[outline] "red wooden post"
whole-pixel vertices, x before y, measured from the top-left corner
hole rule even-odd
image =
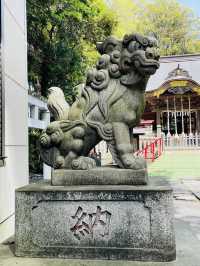
[[[145,146],[143,142],[142,146],[143,146],[141,150],[138,150],[138,151],[134,153],[138,156],[140,155],[144,157],[144,159],[150,159],[152,160],[150,161],[154,162],[156,158],[162,155],[164,145],[163,138],[159,138],[152,140],[152,143],[151,141],[149,145],[148,142]],[[149,158],[148,158],[148,154],[150,155]]]
[[[161,148],[162,145],[161,138],[159,138],[159,149],[158,154],[159,158],[161,155],[161,151],[162,147]]]
[[[156,159],[157,158],[156,155],[158,156],[158,150],[159,149],[158,145],[159,147],[158,142],[159,144],[158,139],[155,140],[154,151],[154,158]]]
[[[155,159],[155,142],[154,142],[152,144],[151,142],[151,147],[152,159],[152,163]]]

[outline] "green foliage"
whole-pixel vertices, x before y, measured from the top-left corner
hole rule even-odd
[[[74,100],[76,93],[74,87],[78,84],[84,81],[85,73],[88,68],[96,62],[98,56],[95,46],[96,42],[102,40],[107,36],[113,34],[120,38],[126,33],[139,32],[148,35],[152,35],[158,38],[161,51],[161,55],[183,54],[200,52],[200,20],[194,16],[191,10],[183,6],[176,0],[93,0],[27,0],[28,30],[28,57],[29,81],[37,91],[45,97],[47,94],[47,89],[51,86],[58,86],[63,89],[69,102]]]
[[[125,35],[124,34],[136,32],[137,30],[137,25],[138,21],[135,15],[141,11],[139,3],[133,0],[105,0],[110,8],[115,12],[115,15],[118,21],[117,27],[115,28],[114,35],[120,38],[121,38]]]
[[[41,135],[41,130],[37,129],[29,129],[29,169],[30,173],[35,174],[41,174],[43,170],[43,164],[41,159],[40,154],[38,143],[39,136]]]
[[[47,89],[51,86],[59,86],[64,90],[65,94],[69,101],[73,101],[76,93],[72,87],[83,81],[85,72],[89,65],[93,63],[97,56],[95,52],[94,46],[97,41],[102,40],[107,36],[111,34],[116,24],[116,22],[111,12],[102,1],[98,0],[40,0],[27,0],[28,32],[28,42],[29,46],[28,53],[29,77],[29,81],[37,91],[41,92],[43,96],[47,96]]]
[[[127,0],[110,0],[109,3],[112,9],[116,11],[116,16],[118,17],[119,23],[115,32],[120,39],[126,32],[139,32],[147,35],[154,36],[158,39],[161,52],[161,55],[168,55],[192,53],[200,53],[200,21],[189,8],[183,6],[176,0]]]
[[[199,34],[200,21],[195,17],[191,10],[183,6],[176,0],[154,0],[153,2],[147,3],[144,7],[142,15],[137,17],[143,21],[140,25],[140,29],[145,34],[152,35],[156,37],[159,41],[162,56],[163,55],[170,55],[191,53],[200,51],[200,41],[198,40]]]

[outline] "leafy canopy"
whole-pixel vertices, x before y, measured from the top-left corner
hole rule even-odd
[[[111,34],[116,24],[116,21],[108,7],[100,0],[27,0],[28,37],[28,55],[29,77],[29,81],[37,92],[45,96],[47,95],[47,89],[51,86],[58,86],[62,88],[69,101],[72,101],[76,93],[74,86],[83,81],[86,69],[93,63],[97,56],[95,49],[96,42],[103,39],[107,36]]]
[[[168,55],[192,53],[200,52],[200,19],[194,15],[194,13],[188,8],[182,5],[176,0],[127,0],[110,0],[106,3],[114,10],[116,10],[116,16],[118,17],[119,23],[115,31],[116,35],[121,38],[126,32],[139,32],[148,35],[153,35],[158,39],[161,52],[161,55]]]
[[[29,81],[33,86],[37,92],[45,96],[47,95],[47,89],[51,86],[58,86],[62,88],[69,101],[73,101],[77,91],[73,87],[84,81],[85,71],[97,60],[97,53],[95,47],[96,42],[105,39],[106,36],[113,34],[120,38],[126,33],[138,32],[148,35],[154,35],[159,41],[161,55],[167,55],[193,53],[200,52],[200,19],[196,17],[190,9],[183,6],[176,0],[74,0],[27,0],[28,30],[28,53]]]

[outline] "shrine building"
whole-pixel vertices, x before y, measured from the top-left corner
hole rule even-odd
[[[190,135],[200,134],[200,54],[196,54],[194,55],[169,56],[161,57],[160,62],[160,67],[156,74],[151,77],[148,84],[145,97],[146,97],[146,105],[143,117],[143,123],[146,121],[152,121],[152,134],[159,136],[162,132],[166,135],[173,135],[177,136],[182,135]]]

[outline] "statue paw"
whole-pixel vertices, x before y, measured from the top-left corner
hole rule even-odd
[[[54,163],[54,168],[57,169],[64,168],[65,164],[65,160],[63,156],[57,156],[57,157]]]
[[[96,166],[96,163],[92,158],[80,156],[80,157],[72,161],[72,169],[79,170],[87,170],[93,168],[97,167]]]
[[[53,144],[57,145],[63,140],[64,136],[64,135],[61,129],[59,127],[51,136],[51,140]]]
[[[60,144],[60,143],[63,139],[64,138],[64,134],[61,128],[60,129],[60,125],[59,121],[54,121],[56,122],[52,122],[48,127],[47,126],[46,133],[50,138],[52,144],[56,145]]]
[[[131,153],[132,154],[124,154],[122,157],[123,164],[125,168],[130,169],[138,170],[141,169],[146,169],[147,167],[147,165],[145,159],[141,156],[135,156]]]
[[[72,136],[76,139],[83,139],[83,138],[85,135],[85,131],[83,127],[76,126],[78,127],[73,128],[71,131]]]
[[[44,133],[40,136],[40,140],[39,140],[41,145],[44,147],[48,148],[49,146],[50,148],[51,141],[50,136],[45,133]]]

